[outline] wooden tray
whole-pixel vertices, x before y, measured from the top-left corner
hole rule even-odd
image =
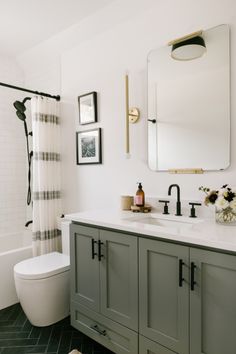
[[[141,206],[132,205],[131,208],[132,211],[135,212],[139,212],[146,213],[150,212],[152,208],[151,207],[150,205],[146,204],[146,205],[141,207]]]

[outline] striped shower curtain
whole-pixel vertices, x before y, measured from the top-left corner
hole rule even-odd
[[[61,239],[60,232],[57,228],[57,219],[61,214],[61,185],[60,162],[60,130],[59,103],[55,100],[37,96],[31,99],[32,124],[33,140],[33,181],[32,185],[33,217],[33,255],[35,256],[55,251],[61,251]]]

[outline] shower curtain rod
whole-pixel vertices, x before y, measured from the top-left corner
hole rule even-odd
[[[20,87],[19,87],[12,85],[0,82],[0,86],[4,86],[5,87],[14,89],[22,91],[27,92],[38,95],[51,98],[56,99],[58,101],[60,101],[60,95],[52,95],[45,93],[31,90]]]

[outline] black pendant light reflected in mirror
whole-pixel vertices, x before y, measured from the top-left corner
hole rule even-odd
[[[172,44],[171,57],[176,60],[184,61],[193,60],[203,56],[206,51],[206,45],[204,40],[202,36],[198,35],[197,36],[191,37],[183,40],[179,40],[175,42]]]

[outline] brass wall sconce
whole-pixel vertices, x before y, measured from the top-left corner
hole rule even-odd
[[[140,117],[140,112],[138,108],[136,107],[129,108],[129,78],[127,73],[125,76],[125,88],[126,108],[126,155],[128,159],[130,156],[130,136],[129,131],[130,127],[130,123],[137,123]]]
[[[169,42],[167,45],[172,46],[171,53],[171,57],[176,60],[185,61],[196,59],[202,56],[206,51],[206,45],[203,36],[203,31],[201,30],[196,32],[195,32]]]

